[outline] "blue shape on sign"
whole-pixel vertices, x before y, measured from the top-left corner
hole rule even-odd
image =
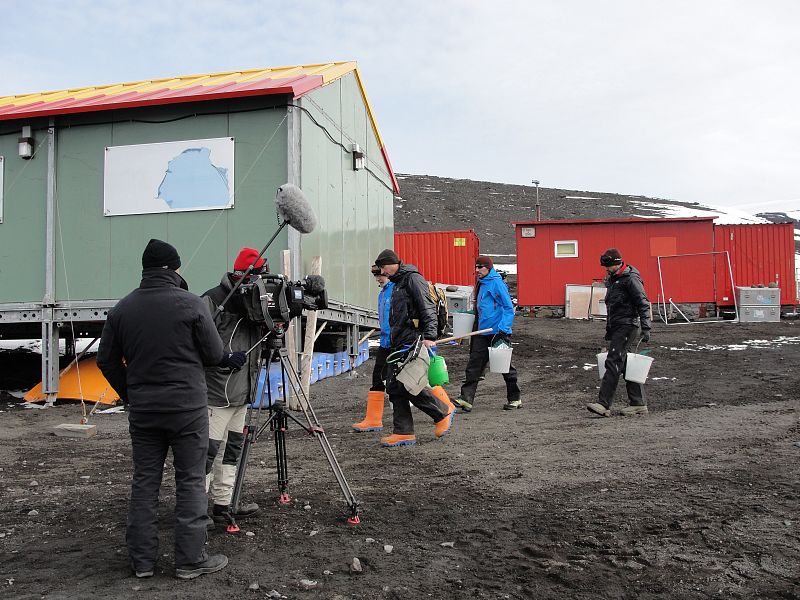
[[[167,170],[163,179],[159,186],[157,197],[164,200],[171,209],[189,209],[228,205],[230,201],[230,192],[227,174],[227,169],[215,166],[211,161],[209,148],[188,148],[169,161]]]

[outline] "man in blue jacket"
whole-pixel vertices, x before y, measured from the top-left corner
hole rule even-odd
[[[387,375],[387,358],[391,351],[389,318],[391,306],[391,298],[394,285],[381,271],[381,267],[372,264],[371,272],[380,289],[378,300],[378,315],[380,327],[380,344],[375,353],[375,363],[372,375],[372,385],[368,393],[367,408],[365,419],[352,425],[353,429],[358,432],[379,431],[383,428],[382,421],[385,399],[385,382]]]
[[[514,314],[514,307],[507,287],[502,278],[493,267],[493,261],[490,257],[481,255],[476,260],[475,268],[477,278],[475,294],[475,303],[477,330],[491,329],[490,334],[471,336],[470,353],[460,397],[454,400],[463,412],[471,412],[478,382],[489,360],[489,347],[502,340],[510,344]],[[520,391],[517,381],[517,370],[512,365],[507,373],[503,374],[506,384],[507,403],[502,407],[506,410],[521,408]]]

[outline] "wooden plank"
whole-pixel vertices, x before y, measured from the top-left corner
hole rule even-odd
[[[285,334],[285,345],[291,366],[297,373],[297,348],[295,336],[296,318],[293,318],[288,322]],[[291,281],[293,276],[291,266],[291,255],[289,250],[282,250],[281,256],[284,275]],[[290,393],[286,401],[287,408],[291,410],[300,410],[301,406],[297,398],[297,394]],[[290,387],[292,382],[290,377]]]
[[[310,385],[312,360],[314,347],[316,338],[317,311],[308,311],[306,318],[306,329],[303,349],[301,373],[302,387],[305,397],[308,397]],[[311,262],[310,275],[321,275],[321,267],[322,261],[321,256],[314,256]]]
[[[85,424],[75,424],[65,423],[53,427],[53,430],[56,436],[62,437],[85,438],[89,438],[97,434],[97,425]]]

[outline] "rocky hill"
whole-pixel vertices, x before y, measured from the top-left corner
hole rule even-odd
[[[534,187],[438,177],[425,175],[396,174],[400,184],[401,196],[395,200],[395,230],[400,232],[474,229],[480,238],[482,251],[491,254],[515,254],[515,246],[513,221],[532,220],[535,216],[536,191]],[[538,194],[542,219],[582,219],[675,216],[679,214],[704,215],[720,215],[720,210],[692,203],[630,195],[539,187]],[[751,222],[776,222],[797,221],[784,213],[763,213],[751,216]],[[796,236],[796,244],[800,252],[800,236]]]

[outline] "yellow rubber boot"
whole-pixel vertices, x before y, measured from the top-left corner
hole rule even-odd
[[[365,419],[358,423],[352,425],[353,429],[358,432],[379,431],[383,429],[382,421],[382,417],[384,409],[384,391],[369,391],[368,394],[366,414]]]

